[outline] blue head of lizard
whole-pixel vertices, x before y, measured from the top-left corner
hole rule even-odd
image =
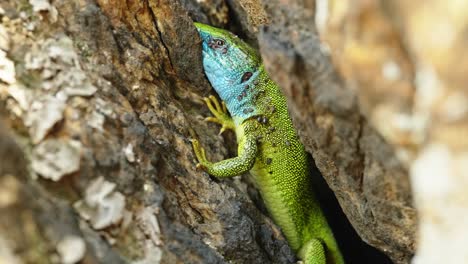
[[[231,32],[199,23],[194,23],[202,40],[202,56],[205,73],[213,87],[221,98],[226,104],[229,111],[233,117],[237,117],[244,119],[256,115],[256,110],[253,105],[254,89],[253,83],[257,78],[259,74],[261,66],[261,60],[259,54],[251,47]]]

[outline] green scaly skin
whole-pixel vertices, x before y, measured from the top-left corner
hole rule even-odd
[[[286,100],[278,86],[268,76],[257,53],[245,43],[229,32],[198,23],[195,24],[203,40],[205,73],[224,102],[220,104],[214,95],[204,99],[214,117],[208,117],[207,121],[219,123],[222,127],[221,133],[228,128],[235,131],[238,144],[238,156],[215,163],[206,160],[205,152],[196,139],[192,141],[194,151],[199,162],[196,166],[217,177],[222,178],[235,176],[249,171],[253,177],[269,212],[275,221],[281,228],[291,247],[305,264],[342,264],[344,261],[330,228],[312,192],[308,166],[304,147],[300,141],[288,113]],[[252,77],[246,81],[240,79],[246,71],[254,73]],[[231,98],[237,89],[244,89],[239,91],[240,97],[236,99]],[[246,89],[238,83],[249,85]],[[254,110],[239,111],[245,109],[250,107]],[[228,109],[232,116],[228,116]],[[219,70],[220,65],[224,68]]]

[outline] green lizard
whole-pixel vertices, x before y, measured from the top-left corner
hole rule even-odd
[[[331,230],[311,189],[311,181],[304,147],[299,140],[288,113],[286,101],[278,86],[269,77],[257,52],[247,44],[230,32],[199,23],[194,23],[202,40],[202,54],[205,73],[213,87],[224,102],[220,103],[213,95],[205,99],[206,104],[215,117],[209,117],[205,120],[222,124],[220,134],[227,129],[235,131],[238,144],[238,156],[215,163],[208,161],[204,150],[196,139],[192,140],[194,151],[199,162],[197,167],[218,178],[231,177],[250,171],[255,181],[268,210],[274,220],[281,228],[291,247],[305,264],[345,263]]]

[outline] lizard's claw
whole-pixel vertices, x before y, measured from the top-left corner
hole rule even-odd
[[[234,130],[233,123],[232,126],[228,123],[221,120],[215,117],[207,117],[206,116],[205,121],[210,122],[217,123],[221,125],[222,126],[219,132],[219,136],[220,135],[227,130],[232,129],[230,130]]]
[[[219,102],[215,96],[211,95],[209,97],[205,97],[204,100],[207,105],[212,113],[215,114],[216,112],[219,113],[225,113],[224,109]]]
[[[205,118],[205,121],[210,122],[218,123],[219,124],[223,126],[220,130],[219,134],[221,134],[225,131],[229,129],[234,130],[235,128],[234,122],[227,112],[226,104],[223,102],[220,104],[216,97],[212,95],[208,96],[210,97],[204,98],[205,102],[210,111],[214,116],[215,117],[209,117]]]
[[[223,124],[219,132],[219,136],[220,135],[224,132],[229,129],[232,129],[229,127],[224,124]]]
[[[204,148],[200,146],[200,144],[198,140],[196,139],[192,139],[191,141],[194,151],[196,157],[198,161],[197,165],[196,166],[197,169],[201,169],[205,171],[206,171],[207,167],[207,166],[209,163],[207,159],[206,158],[206,153]]]
[[[207,167],[206,169],[206,166],[200,163],[197,163],[196,168],[198,170],[206,171]]]
[[[207,117],[206,116],[205,121],[210,122],[212,122],[220,124],[222,123],[218,118],[214,117]]]

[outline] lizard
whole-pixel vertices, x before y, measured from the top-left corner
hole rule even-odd
[[[227,130],[235,131],[238,147],[238,156],[213,163],[208,160],[204,149],[198,139],[192,139],[193,150],[198,161],[197,167],[218,178],[232,177],[250,171],[268,211],[276,224],[280,227],[290,246],[299,258],[306,264],[343,264],[344,260],[330,227],[313,193],[305,148],[300,141],[289,114],[286,99],[280,88],[268,75],[258,52],[234,34],[226,30],[195,22],[194,24],[202,41],[202,57],[204,72],[212,86],[219,96],[222,102],[212,95],[203,99],[213,116],[207,117],[206,121],[221,124],[220,134]]]

